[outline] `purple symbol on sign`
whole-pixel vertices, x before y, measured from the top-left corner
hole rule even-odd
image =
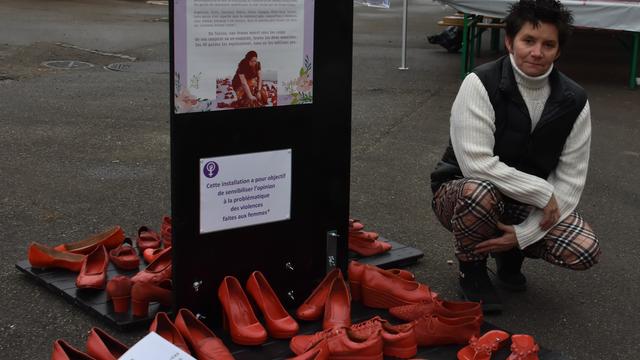
[[[213,161],[209,161],[211,162],[206,163],[204,167],[203,172],[206,177],[211,178],[215,177],[218,173],[219,169],[219,167],[217,163]]]

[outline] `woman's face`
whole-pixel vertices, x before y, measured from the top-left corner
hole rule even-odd
[[[560,54],[558,29],[555,25],[543,22],[539,23],[535,28],[532,23],[526,22],[514,38],[506,37],[505,44],[510,53],[514,55],[515,62],[518,68],[527,75],[534,77],[542,75],[547,72],[555,60],[558,58]]]
[[[257,63],[257,57],[253,57],[249,60],[249,64],[251,67],[255,67]]]

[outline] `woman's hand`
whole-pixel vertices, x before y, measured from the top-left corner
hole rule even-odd
[[[543,213],[543,218],[539,224],[542,230],[546,231],[552,227],[560,218],[560,214],[557,202],[553,193],[547,205],[542,209]]]
[[[499,222],[498,221],[497,226],[504,233],[499,237],[483,241],[475,246],[474,251],[477,254],[484,254],[494,252],[502,252],[507,251],[517,246],[518,243],[514,227],[510,225],[505,225]]]

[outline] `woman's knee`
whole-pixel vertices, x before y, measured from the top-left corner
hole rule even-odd
[[[497,205],[503,200],[497,188],[492,182],[485,180],[469,178],[464,181],[459,196],[464,201],[469,204],[480,206],[487,208],[491,208]]]
[[[567,267],[573,270],[583,271],[588,269],[597,264],[601,255],[601,251],[597,237],[594,235],[592,236],[580,235],[575,241],[578,250],[573,252],[564,262]]]

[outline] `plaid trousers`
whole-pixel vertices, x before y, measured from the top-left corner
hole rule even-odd
[[[433,196],[432,207],[438,219],[443,226],[453,233],[455,239],[456,255],[460,261],[475,261],[485,259],[486,255],[472,253],[475,245],[483,241],[500,236],[501,232],[497,227],[497,221],[510,225],[518,224],[525,220],[534,206],[518,203],[501,194],[494,184],[489,181],[471,178],[464,178],[444,183]],[[574,211],[554,227],[539,241],[522,250],[524,255],[531,258],[539,258],[556,265],[576,270],[585,270],[597,263],[601,252],[596,235],[591,228],[576,211]]]

